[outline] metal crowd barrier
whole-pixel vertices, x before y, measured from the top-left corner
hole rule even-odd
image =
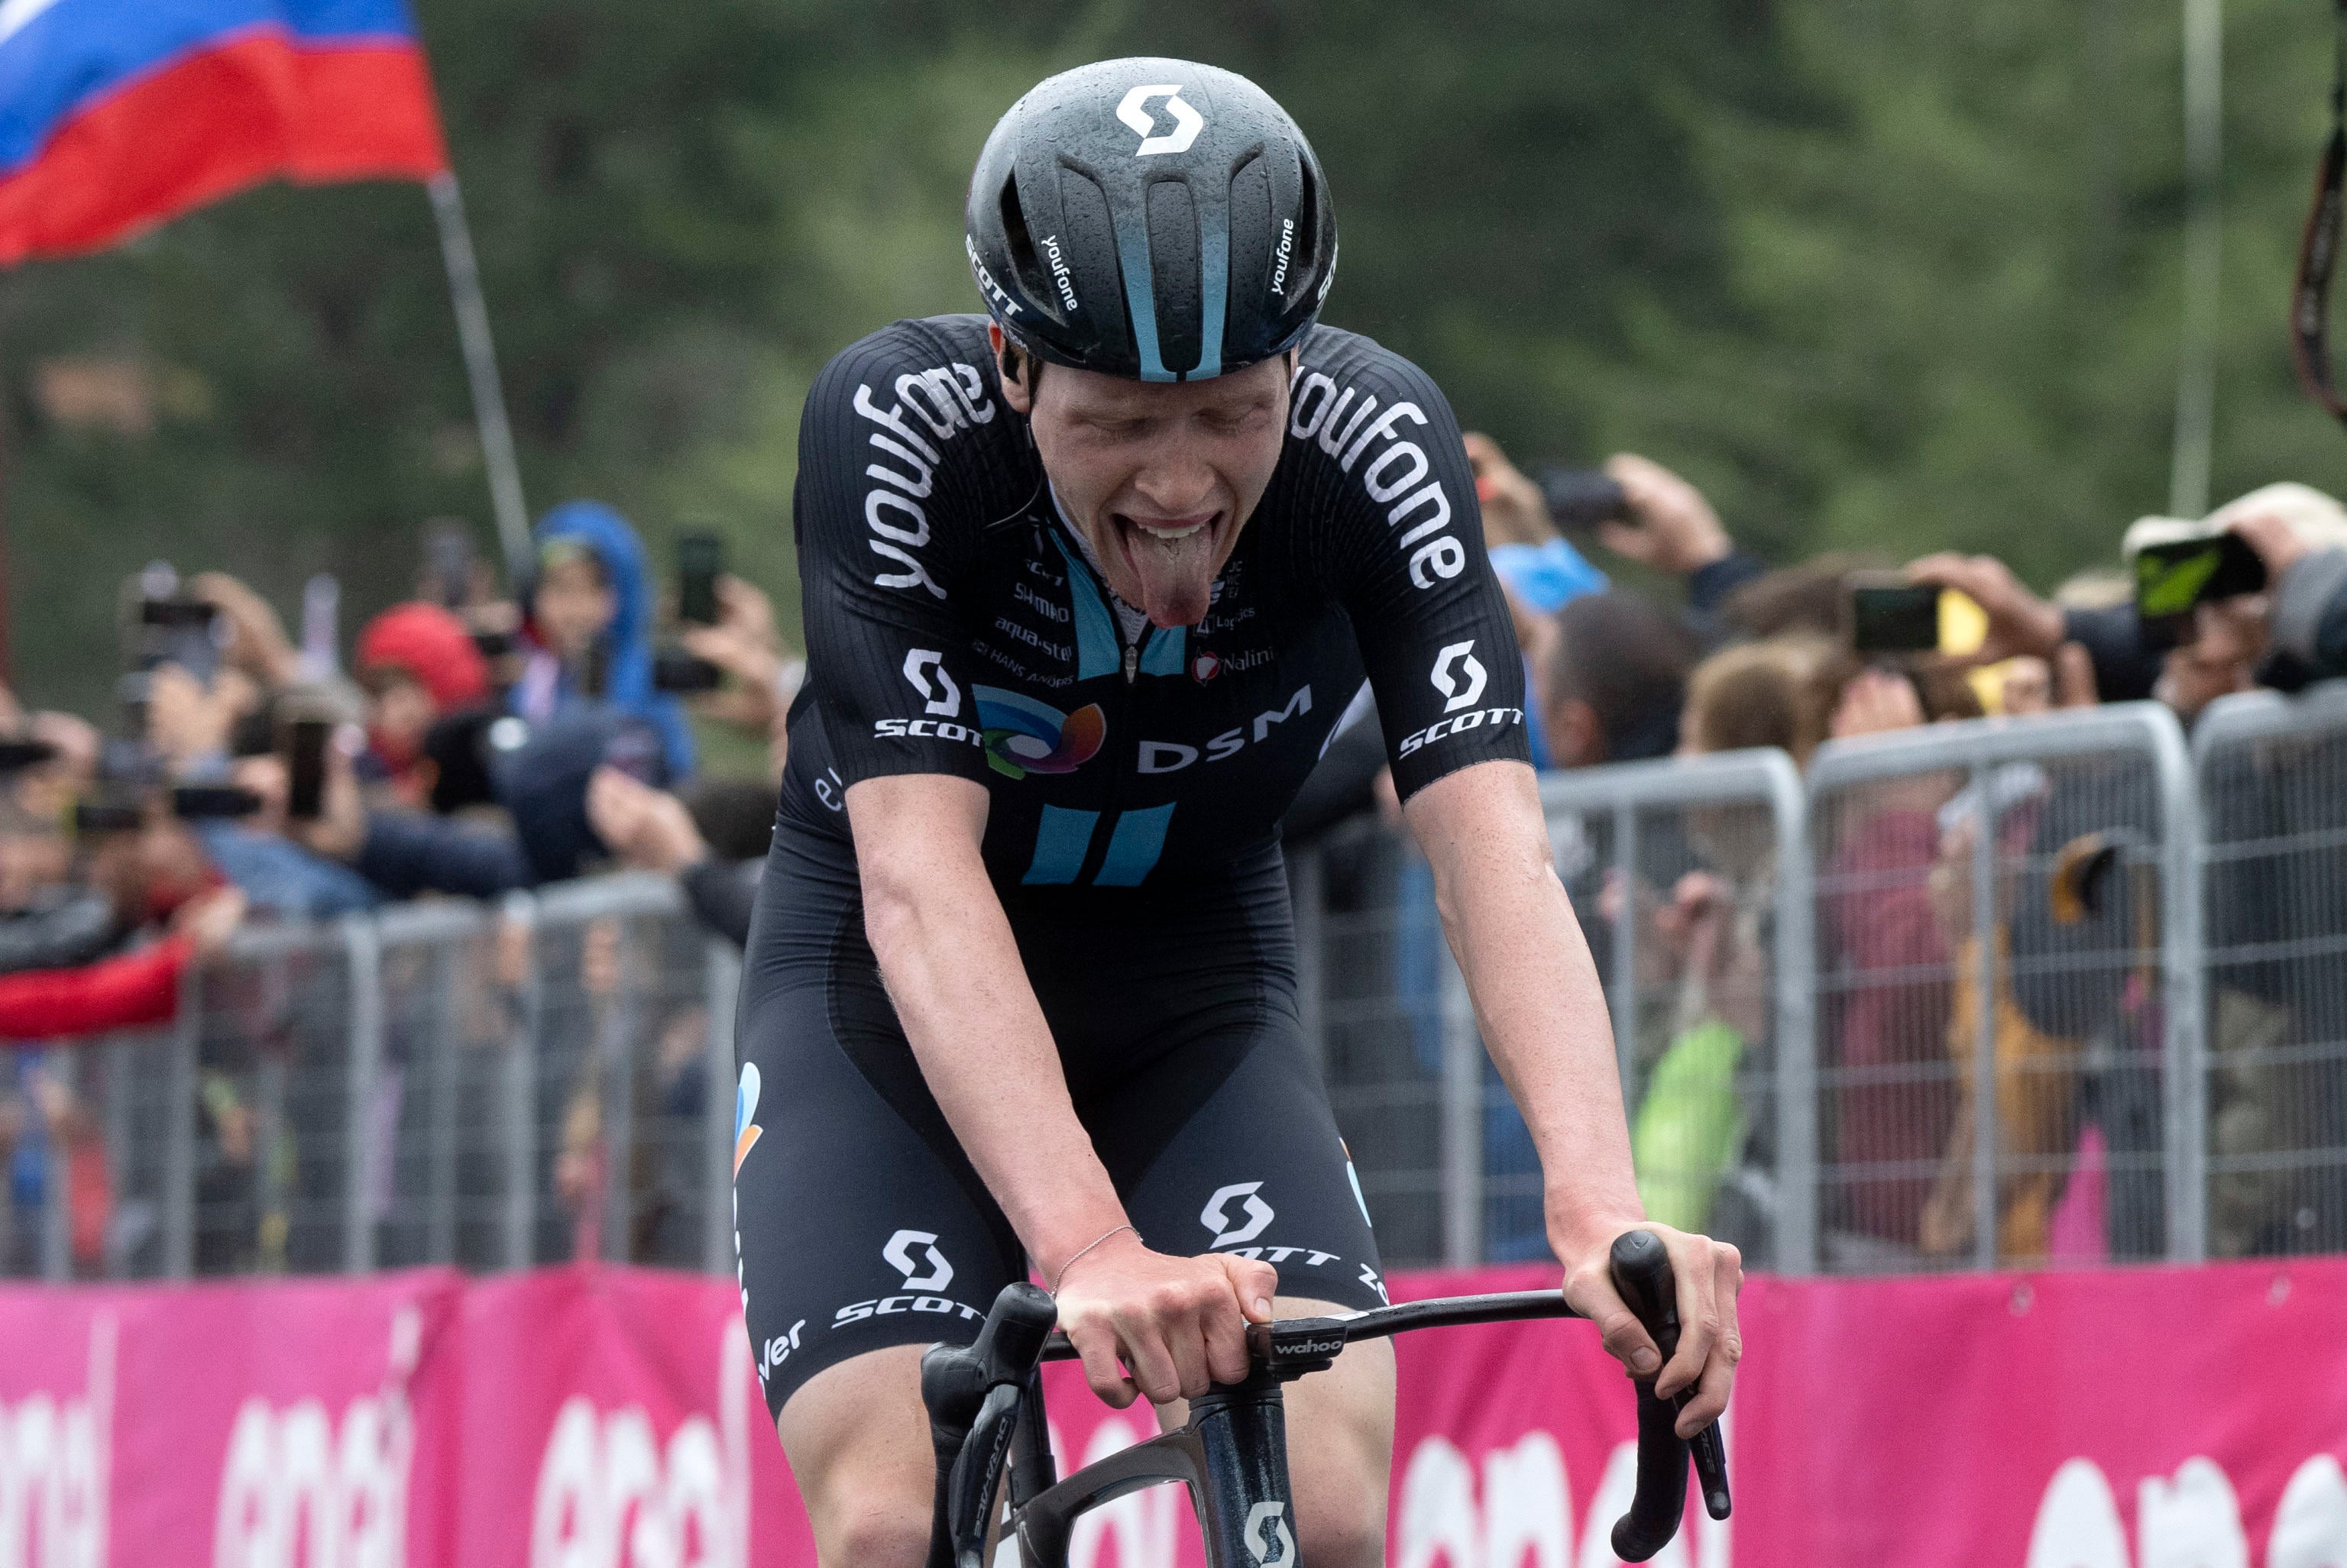
[[[592,1256],[723,1271],[732,1270],[733,1018],[740,955],[700,932],[667,880],[621,875],[565,884],[492,907],[450,901],[400,906],[323,927],[256,927],[240,935],[221,962],[189,976],[179,1019],[167,1028],[15,1054],[11,1200],[0,1223],[0,1275],[119,1278],[344,1270],[431,1263],[489,1269]]]
[[[2265,691],[2221,699],[2197,724],[2191,743],[2204,810],[2206,966],[2210,997],[2206,1076],[2209,1249],[2217,1257],[2347,1250],[2347,682],[2288,698]]]
[[[2188,743],[2167,709],[2143,703],[2032,719],[1949,725],[1821,748],[1804,779],[1775,751],[1596,769],[1542,780],[1557,871],[1580,916],[1610,1012],[1644,1200],[1657,1217],[1706,1227],[1779,1271],[1875,1271],[2347,1250],[2347,682],[2291,698],[2260,693],[2215,704]],[[314,928],[253,928],[188,986],[174,1025],[0,1057],[1,1275],[57,1279],[351,1270],[433,1262],[487,1269],[591,1256],[720,1270],[731,1268],[732,1023],[740,955],[699,932],[665,881],[623,876],[569,883],[495,907],[435,901]],[[1358,821],[1290,852],[1301,1006],[1389,1264],[1468,1264],[1544,1256],[1540,1176],[1522,1123],[1489,1063],[1436,914],[1430,872],[1400,835]]]
[[[1547,776],[1542,788],[1559,875],[1574,902],[1606,989],[1649,1210],[1730,1233],[1758,1263],[1806,1271],[1815,1257],[1815,1126],[1809,1082],[1810,939],[1804,814],[1798,775],[1781,752],[1754,752]],[[1464,987],[1441,933],[1427,868],[1393,835],[1364,826],[1291,854],[1307,1029],[1318,1043],[1334,1106],[1390,1264],[1470,1264],[1545,1256],[1540,1173],[1522,1118],[1485,1056]],[[1672,911],[1693,878],[1706,895],[1693,930]]]
[[[1939,725],[1820,748],[1808,773],[1819,931],[1818,1044],[1824,1267],[1851,1270],[2202,1257],[2205,1246],[2199,1080],[2203,1013],[2195,789],[2182,734],[2168,709],[2145,702],[2040,718]]]

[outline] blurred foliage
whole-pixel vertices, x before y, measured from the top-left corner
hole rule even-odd
[[[1775,556],[1849,545],[1901,557],[1950,544],[2003,553],[2042,585],[2111,555],[2127,521],[2166,505],[2182,203],[2178,6],[2134,0],[1925,5],[1915,0],[1691,0],[1671,6],[1494,0],[1426,8],[1378,0],[956,6],[928,0],[708,0],[652,14],[622,0],[419,0],[478,249],[533,505],[593,494],[627,509],[662,551],[675,531],[713,524],[795,620],[788,524],[799,399],[825,357],[892,317],[978,308],[956,235],[969,162],[996,115],[1042,74],[1094,57],[1143,51],[1208,59],[1255,76],[1300,118],[1331,172],[1345,258],[1327,314],[1425,362],[1460,411],[1530,462],[1643,450],[1705,484],[1738,535]],[[426,517],[466,516],[493,549],[478,451],[427,202],[413,186],[255,190],[112,253],[0,276],[0,378],[16,670],[31,697],[95,707],[108,688],[118,581],[151,556],[239,571],[290,610],[308,572],[341,573],[352,616],[409,591]],[[2228,19],[2227,226],[2216,494],[2288,476],[2341,489],[2347,444],[2291,382],[2283,332],[2288,275],[2323,117],[2329,19],[2307,4],[2233,0]],[[152,427],[106,431],[51,420],[36,372],[58,361],[133,365],[154,389]]]

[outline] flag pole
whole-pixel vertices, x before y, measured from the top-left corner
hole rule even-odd
[[[531,558],[528,516],[474,249],[457,181],[452,170],[443,170],[426,182],[438,228],[444,261],[449,281],[501,545],[507,563],[509,587],[518,592]]]
[[[2212,464],[2214,409],[2221,303],[2221,123],[2223,0],[2183,0],[2186,239],[2181,282],[2180,341],[2168,513],[2178,517],[2198,517],[2209,510]]]

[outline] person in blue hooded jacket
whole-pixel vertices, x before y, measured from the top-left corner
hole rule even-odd
[[[582,704],[599,700],[654,725],[660,736],[670,779],[683,779],[694,771],[694,748],[683,710],[674,697],[655,690],[653,680],[653,586],[640,537],[620,513],[601,503],[574,500],[548,512],[536,527],[538,575],[529,593],[528,625],[536,644],[508,700],[514,713],[538,725]]]

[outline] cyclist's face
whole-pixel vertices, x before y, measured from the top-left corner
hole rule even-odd
[[[1282,452],[1293,356],[1283,356],[1199,383],[1145,383],[1054,364],[1032,383],[1004,378],[1003,395],[1013,410],[1028,415],[1040,454],[1069,520],[1085,534],[1111,589],[1161,626],[1194,626],[1209,609],[1212,585],[1268,484]]]

